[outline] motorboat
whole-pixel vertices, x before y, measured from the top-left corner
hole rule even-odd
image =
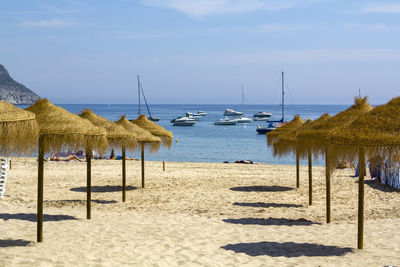
[[[254,120],[251,118],[242,117],[235,120],[237,121],[235,122],[240,123],[250,123]]]
[[[224,116],[242,116],[243,114],[243,112],[236,111],[232,109],[228,108],[226,110],[225,108]]]
[[[272,115],[272,113],[268,112],[258,112],[254,114],[253,117],[256,118],[267,118],[269,119]]]
[[[202,116],[194,113],[188,112],[186,112],[186,117],[187,117],[191,118],[195,120],[199,120],[203,117]]]
[[[149,120],[154,121],[159,121],[160,119],[161,118],[157,117],[151,115],[147,117]]]
[[[236,119],[231,119],[226,117],[224,118],[223,118],[219,120],[214,123],[216,125],[236,125],[237,121]]]
[[[270,117],[253,117],[253,121],[269,121]]]
[[[197,123],[196,122],[193,118],[187,117],[178,117],[178,118],[171,120],[172,125],[175,126],[192,126]]]
[[[202,111],[199,110],[196,114],[195,112],[195,115],[204,116],[208,115],[207,114],[206,112]]]

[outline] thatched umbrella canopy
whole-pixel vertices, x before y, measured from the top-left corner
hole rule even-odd
[[[396,97],[391,100],[387,104],[378,106],[368,113],[362,114],[348,126],[339,128],[332,131],[329,137],[329,142],[335,146],[335,150],[342,155],[351,160],[358,158],[359,164],[359,189],[358,212],[358,248],[363,249],[363,237],[364,205],[364,177],[366,173],[365,168],[365,155],[373,156],[380,155],[383,159],[387,159],[391,160],[393,156],[398,156],[400,148],[400,125],[399,121],[400,115],[400,97]]]
[[[132,121],[134,123],[140,127],[147,130],[152,134],[161,138],[163,145],[168,146],[166,147],[170,148],[172,144],[173,135],[172,132],[166,130],[166,129],[159,125],[147,119],[145,115],[141,114],[137,119]]]
[[[49,100],[45,99],[39,99],[36,103],[25,109],[36,114],[36,119],[39,126],[39,134],[43,144],[43,149],[44,153],[52,151],[58,151],[64,148],[68,147],[73,150],[85,149],[89,143],[92,148],[103,152],[107,146],[106,133],[103,128],[97,127],[87,120],[82,119],[77,115],[71,113],[60,107],[51,104]]]
[[[38,138],[38,127],[34,113],[21,109],[7,102],[0,100],[0,153],[3,155],[9,155],[10,153],[19,154],[25,154],[33,152],[35,150]]]
[[[327,143],[327,139],[331,131],[337,128],[348,125],[359,116],[372,110],[371,106],[368,102],[366,97],[362,98],[356,97],[352,106],[345,110],[327,119],[322,122],[300,132],[297,136],[301,150],[307,150],[310,146],[314,152],[318,152],[324,155]]]
[[[268,146],[272,146],[274,141],[278,139],[279,137],[284,135],[293,130],[293,129],[297,129],[302,125],[304,124],[304,120],[298,115],[296,115],[291,121],[284,125],[272,131],[267,133],[267,142]],[[299,161],[299,155],[300,154],[296,153],[296,187],[299,188],[300,184],[300,179],[299,174],[300,176]]]
[[[136,135],[133,133],[126,130],[123,126],[119,125],[114,122],[110,121],[103,117],[96,114],[92,111],[88,109],[84,109],[80,115],[80,117],[89,120],[93,124],[100,127],[104,127],[106,131],[107,135],[107,139],[110,146],[114,148],[121,147],[122,153],[122,201],[125,202],[126,198],[126,149],[131,150],[135,149],[137,145]]]
[[[300,157],[304,157],[307,153],[308,159],[308,163],[309,185],[309,205],[312,205],[312,156],[311,149],[309,149],[305,152],[299,150],[299,142],[296,136],[303,131],[326,120],[326,119],[330,118],[329,114],[325,113],[319,118],[313,121],[308,120],[302,125],[298,129],[294,129],[286,134],[275,140],[273,144],[274,148],[274,155],[278,155],[281,156],[293,153],[299,153]]]
[[[116,123],[116,124],[120,125],[126,129],[127,131],[135,134],[138,143],[144,143],[145,149],[146,149],[151,152],[157,152],[160,146],[161,140],[161,138],[153,135],[150,132],[127,120],[125,115],[121,115],[120,121],[119,119]]]
[[[115,147],[119,147],[124,146],[128,149],[132,150],[136,148],[137,144],[136,135],[133,133],[128,131],[123,127],[114,122],[110,121],[103,117],[96,114],[92,111],[88,109],[84,109],[80,115],[80,117],[90,121],[93,125],[97,126],[102,127],[106,130],[106,135],[109,146]]]
[[[274,141],[275,140],[281,136],[285,134],[294,129],[296,129],[301,126],[304,122],[304,121],[299,115],[295,115],[293,119],[289,122],[283,125],[282,126],[271,131],[266,134],[267,138],[267,144],[268,146],[272,146]]]
[[[326,174],[326,219],[327,223],[331,223],[331,212],[330,189],[330,181],[331,173],[334,168],[334,164],[331,164],[332,161],[337,159],[332,150],[332,149],[327,140],[331,131],[341,127],[346,127],[359,116],[372,110],[371,106],[368,102],[366,97],[362,98],[356,97],[355,102],[351,107],[320,123],[303,131],[296,136],[299,141],[299,146],[301,151],[310,149],[319,154],[325,154]]]
[[[39,126],[38,164],[38,208],[37,231],[37,241],[42,243],[43,237],[43,173],[44,153],[51,151],[57,151],[63,148],[68,148],[76,150],[81,149],[86,149],[87,159],[87,218],[90,219],[91,190],[90,156],[93,148],[102,152],[106,149],[107,145],[106,133],[104,129],[95,126],[87,120],[83,119],[76,115],[71,113],[60,107],[55,106],[46,99],[39,99],[36,103],[26,109],[36,115],[36,119]]]

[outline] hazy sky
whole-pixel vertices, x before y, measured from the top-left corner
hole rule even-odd
[[[1,0],[0,17],[0,61],[9,71],[13,78],[55,103],[137,103],[135,75],[139,74],[148,99],[152,103],[241,103],[241,85],[245,87],[246,103],[279,103],[280,71],[285,71],[287,90],[287,103],[292,104],[349,104],[360,88],[362,95],[368,95],[373,104],[383,103],[400,93],[400,1],[338,0],[114,0],[44,0],[40,1],[24,0]]]

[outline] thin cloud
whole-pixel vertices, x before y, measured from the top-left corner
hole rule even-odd
[[[400,31],[400,26],[392,25],[388,25],[383,23],[369,24],[350,23],[346,23],[342,25],[343,28],[347,30],[352,30],[370,32],[387,32]]]
[[[267,25],[263,25],[256,31],[263,32],[286,32],[303,31],[312,30],[317,28],[316,25],[310,24],[286,24],[288,25],[282,24],[269,24]]]
[[[50,20],[41,20],[31,21],[25,20],[20,23],[20,26],[28,28],[61,28],[70,27],[76,25],[76,21],[72,20],[60,19],[52,19]]]
[[[376,2],[372,3],[368,3],[357,10],[349,12],[352,13],[377,13],[396,14],[400,14],[400,3],[387,3]]]
[[[210,15],[241,13],[250,12],[260,10],[268,10],[270,11],[286,9],[293,7],[294,5],[293,1],[287,0],[282,1],[272,0],[193,0],[189,1],[185,0],[141,0],[143,4],[150,6],[177,10],[191,16],[198,17]]]

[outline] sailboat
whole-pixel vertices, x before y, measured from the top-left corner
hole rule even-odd
[[[237,118],[236,121],[238,123],[251,123],[253,119],[244,117],[241,116],[238,120]],[[242,114],[244,114],[244,90],[242,85],[242,110]]]
[[[278,127],[280,127],[284,122],[284,73],[282,70],[281,74],[282,80],[281,84],[282,96],[282,101],[281,105],[282,109],[282,115],[281,120],[273,121],[268,121],[268,125],[266,126],[262,126],[258,125],[256,129],[257,133],[260,134],[265,134],[271,131],[272,131]]]
[[[140,82],[139,75],[137,75],[138,83],[138,114],[141,114],[140,107],[140,102],[141,96],[140,98],[140,93],[142,93],[147,109],[148,113],[149,114],[148,119],[152,121],[158,121],[161,119],[157,117],[151,115],[149,108],[144,92],[143,88]]]

